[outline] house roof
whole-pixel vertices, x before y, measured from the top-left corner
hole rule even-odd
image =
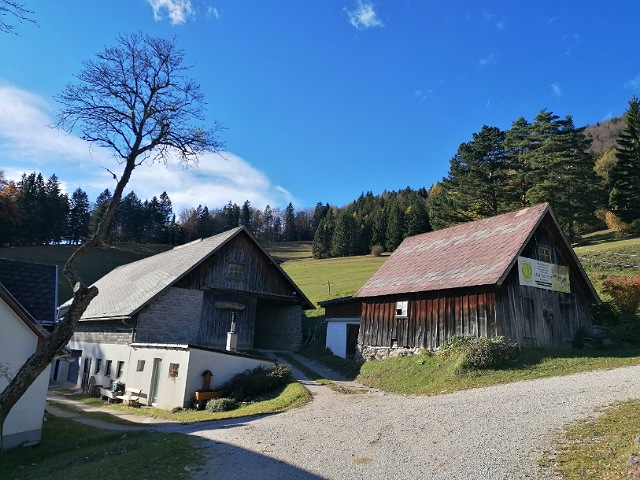
[[[556,226],[560,237],[566,242],[548,204],[546,203],[496,216],[406,238],[387,260],[354,296],[366,297],[467,287],[483,285],[500,285],[545,216],[549,215]],[[569,246],[570,260],[586,278],[577,258]],[[596,294],[587,278],[587,283],[596,299]]]
[[[58,265],[50,265],[11,259],[0,258],[0,281],[11,294],[39,323],[54,323],[57,318],[56,311],[58,300]]]
[[[115,318],[126,319],[134,315],[158,295],[163,292],[189,273],[231,240],[243,232],[254,241],[263,252],[271,259],[269,255],[242,226],[213,236],[195,241],[129,264],[118,267],[100,279],[94,285],[99,289],[99,294],[90,304],[82,316],[82,320]],[[305,302],[313,309],[312,304],[274,260],[273,263],[291,284],[301,302]],[[69,301],[62,307],[70,305]]]
[[[18,317],[38,338],[39,343],[48,337],[50,335],[17,300],[1,282],[0,284],[0,298]]]

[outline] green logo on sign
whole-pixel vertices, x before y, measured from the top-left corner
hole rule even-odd
[[[531,265],[528,263],[523,263],[521,269],[523,277],[527,280],[530,281],[532,278],[533,273]]]

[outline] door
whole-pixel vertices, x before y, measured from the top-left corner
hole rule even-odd
[[[157,401],[159,386],[159,381],[162,362],[162,358],[154,358],[152,373],[150,389],[149,390],[149,401],[152,406],[156,405]]]
[[[90,373],[92,361],[92,357],[85,357],[81,387],[82,391],[86,391],[88,388]]]
[[[71,356],[73,359],[69,366],[68,372],[67,381],[77,384],[78,379],[79,375],[79,370],[80,358],[83,351],[77,350],[71,350]]]

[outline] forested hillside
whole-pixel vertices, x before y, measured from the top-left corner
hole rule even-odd
[[[108,236],[110,244],[134,242],[177,245],[244,224],[261,242],[313,241],[313,253],[316,259],[393,251],[405,237],[455,224],[479,219],[543,202],[550,203],[563,229],[572,242],[578,240],[583,233],[606,227],[628,235],[640,235],[640,101],[634,96],[624,116],[585,127],[576,127],[571,116],[560,117],[544,109],[532,120],[518,117],[507,131],[485,125],[466,142],[461,144],[453,157],[446,177],[427,188],[387,191],[376,195],[368,191],[344,207],[318,202],[313,209],[296,210],[291,203],[283,210],[267,206],[263,209],[254,208],[248,199],[240,206],[231,202],[216,209],[201,205],[175,213],[166,191],[148,200],[142,200],[132,191],[120,202]],[[84,191],[77,189],[70,196],[62,192],[58,179],[54,174],[46,180],[40,172],[25,173],[20,180],[6,178],[0,169],[0,246],[19,246],[80,243],[96,229],[98,220],[111,198],[111,191],[105,190],[92,203]]]

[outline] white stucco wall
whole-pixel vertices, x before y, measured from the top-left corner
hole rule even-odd
[[[3,438],[5,448],[10,448],[24,442],[36,442],[40,440],[50,371],[50,365],[38,378],[11,410],[4,424]],[[33,354],[37,347],[37,335],[0,299],[0,322],[2,334],[0,338],[0,363],[8,366],[12,373],[16,373],[25,361]],[[0,377],[0,390],[4,389],[9,381],[5,379]]]
[[[236,374],[259,366],[263,366],[270,369],[274,366],[275,362],[236,355],[197,349],[193,348],[191,355],[189,370],[189,377],[187,385],[187,396],[192,401],[194,392],[202,388],[203,382],[202,373],[209,369],[213,374],[211,381],[211,388],[214,389],[220,386]]]
[[[344,318],[346,319],[331,319],[327,321],[326,346],[328,348],[332,351],[334,355],[344,358],[347,358],[347,325],[351,324],[355,325],[359,325],[359,320],[350,319]]]

